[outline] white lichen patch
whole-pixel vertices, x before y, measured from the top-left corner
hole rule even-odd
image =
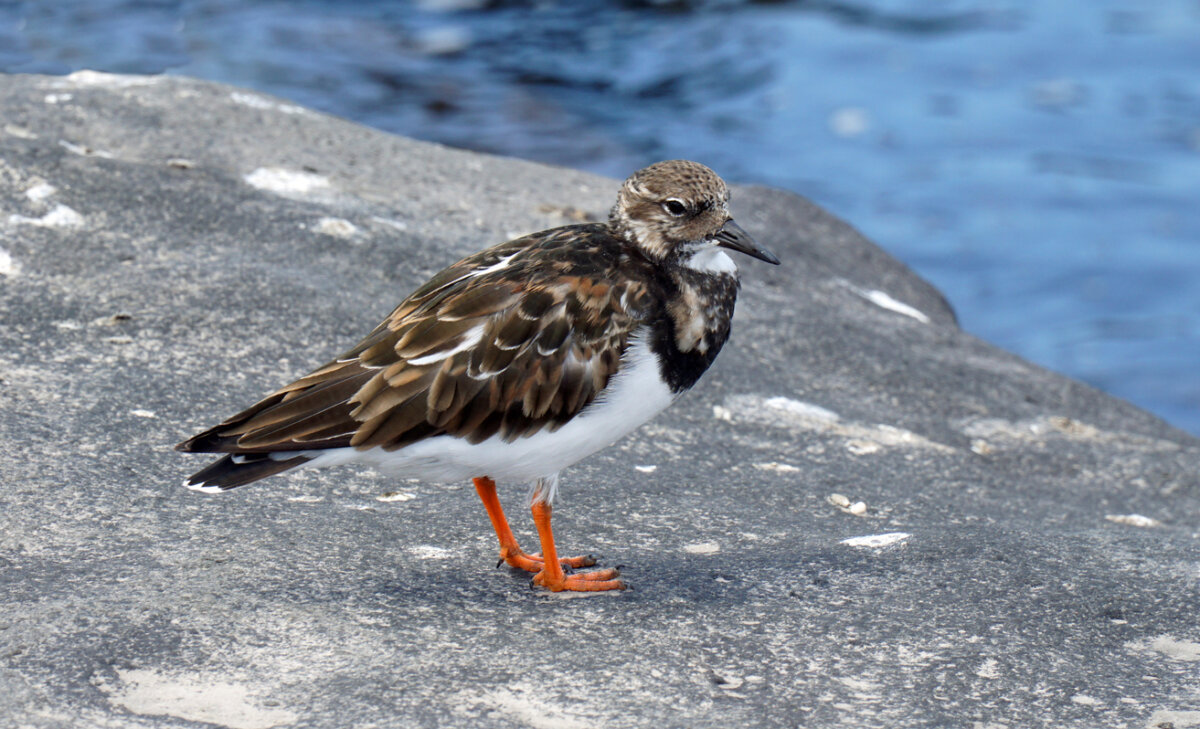
[[[408,224],[403,221],[377,216],[372,216],[370,219],[371,221],[399,231],[408,231]]]
[[[898,300],[889,294],[881,290],[861,288],[845,280],[839,279],[837,282],[865,300],[883,309],[894,312],[926,324],[930,323],[931,319],[923,312],[912,306]]]
[[[1011,445],[1015,442],[1024,443],[1044,442],[1054,438],[1065,438],[1072,441],[1103,443],[1127,448],[1131,447],[1158,452],[1178,451],[1181,446],[1172,442],[1130,433],[1108,431],[1068,417],[1056,415],[1048,415],[1019,421],[1013,421],[997,418],[984,418],[959,421],[956,425],[966,436],[984,441],[990,451],[1003,445]]]
[[[313,230],[320,234],[345,239],[353,238],[359,233],[359,229],[351,222],[341,218],[329,217],[323,217],[317,223]]]
[[[1200,661],[1200,642],[1177,638],[1167,633],[1153,638],[1127,642],[1124,646],[1129,652],[1147,654],[1155,653],[1174,661],[1191,662]]]
[[[845,444],[846,449],[851,453],[855,455],[867,455],[879,452],[884,447],[875,441],[859,439],[852,439]]]
[[[511,724],[532,729],[591,729],[597,725],[589,718],[586,708],[557,700],[539,687],[527,686],[518,682],[511,682],[508,688],[502,688],[477,694],[465,691],[453,696],[450,705],[457,707],[455,713],[465,716],[469,711],[473,716],[482,710],[500,716]],[[556,596],[581,596],[591,594],[560,592]]]
[[[951,447],[931,441],[911,431],[887,425],[867,425],[843,421],[837,413],[817,405],[781,396],[767,397],[755,395],[736,395],[726,398],[724,405],[714,409],[714,416],[732,422],[742,421],[771,426],[838,436],[846,439],[845,448],[854,455],[869,455],[882,452],[890,448],[919,448],[949,453],[955,451]]]
[[[5,124],[3,130],[5,134],[17,138],[30,140],[39,138],[37,134],[23,127],[12,124]]]
[[[265,706],[249,687],[229,681],[226,673],[215,676],[198,673],[167,674],[145,669],[117,670],[120,686],[112,686],[103,681],[97,681],[98,688],[106,694],[111,703],[135,714],[146,716],[169,716],[186,721],[214,724],[235,729],[268,729],[293,723],[299,718],[299,714],[284,708]]]
[[[301,495],[289,497],[287,501],[302,503],[318,503],[324,501],[324,497],[305,494],[306,495]]]
[[[408,552],[418,559],[446,559],[452,557],[452,552],[447,549],[432,545],[416,545],[409,548]]]
[[[801,471],[801,469],[790,464],[774,462],[753,463],[755,469],[780,473],[796,473]]]
[[[1192,727],[1200,727],[1200,711],[1186,710],[1182,711],[1164,710],[1158,710],[1152,713],[1145,726],[1151,729],[1161,729],[1168,726],[1174,729],[1186,729]]]
[[[793,418],[820,423],[832,423],[838,421],[840,416],[835,412],[813,404],[781,396],[767,398],[762,401],[762,405],[769,410],[773,410],[787,414]]]
[[[154,85],[160,81],[160,77],[148,75],[128,75],[108,73],[85,69],[77,71],[59,79],[52,81],[50,85],[57,88],[80,87],[94,87],[123,88]]]
[[[21,224],[52,228],[63,228],[78,227],[84,225],[84,217],[68,206],[58,203],[52,210],[40,217],[34,218],[12,213],[7,220],[11,224]]]
[[[25,191],[26,197],[31,201],[37,202],[46,199],[58,191],[53,185],[43,182],[33,186]]]
[[[1161,522],[1153,518],[1138,514],[1128,514],[1124,515],[1106,515],[1105,519],[1115,523],[1144,528],[1151,528],[1161,526]]]
[[[390,491],[375,497],[377,501],[384,502],[404,502],[412,500],[416,498],[415,494],[408,492]]]
[[[89,146],[79,144],[66,140],[59,140],[58,145],[70,152],[82,156],[97,157],[107,159],[111,159],[115,156],[108,151],[96,149]]]
[[[989,658],[984,660],[982,664],[975,670],[975,675],[981,678],[992,680],[999,679],[1001,676],[999,669],[999,662],[993,658]]]
[[[0,276],[13,277],[19,273],[19,266],[8,251],[0,246]]]
[[[1149,648],[1174,660],[1190,662],[1200,661],[1200,643],[1186,640],[1178,640],[1169,635],[1162,635],[1150,642]]]
[[[703,542],[684,545],[682,550],[690,554],[703,555],[708,555],[715,554],[720,551],[720,545],[716,542]]]
[[[835,680],[851,690],[853,698],[859,701],[875,701],[882,698],[882,685],[877,682],[857,677],[840,677]]]
[[[245,175],[243,179],[252,187],[285,196],[296,195],[300,196],[329,189],[331,185],[329,180],[324,176],[300,170],[272,167],[261,167]]]
[[[867,505],[862,501],[852,502],[849,498],[842,494],[838,493],[833,493],[826,498],[826,502],[834,506],[845,513],[857,516],[865,516],[867,512]]]
[[[894,298],[885,292],[878,290],[867,290],[859,292],[866,300],[880,307],[912,318],[922,323],[930,323],[930,318],[921,311]]]
[[[296,105],[280,103],[268,98],[255,94],[243,92],[231,92],[230,99],[235,103],[257,109],[276,111],[287,114],[300,114],[307,113],[307,109]]]
[[[898,544],[910,538],[911,534],[900,532],[888,533],[848,538],[840,541],[841,544],[857,548],[877,549],[881,549]]]

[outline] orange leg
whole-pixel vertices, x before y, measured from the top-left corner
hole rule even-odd
[[[536,573],[543,570],[544,561],[541,555],[525,553],[518,544],[510,528],[498,498],[495,483],[490,477],[476,477],[473,482],[487,512],[500,543],[500,559],[512,567]],[[589,567],[597,563],[590,555],[559,559],[561,565],[570,568]]]
[[[552,506],[544,501],[535,501],[531,508],[542,546],[542,553],[545,557],[544,566],[533,578],[533,582],[555,592],[564,590],[577,591],[602,591],[626,588],[625,584],[617,578],[619,572],[615,569],[604,569],[582,574],[565,575],[560,565],[551,526]]]

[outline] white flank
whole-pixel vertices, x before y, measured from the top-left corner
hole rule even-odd
[[[600,397],[579,415],[555,431],[542,430],[531,436],[507,442],[496,436],[477,444],[452,436],[440,436],[421,441],[391,454],[378,448],[363,452],[349,447],[302,453],[313,459],[309,466],[324,467],[353,462],[362,462],[424,480],[440,482],[454,482],[484,475],[503,482],[527,482],[550,476],[622,438],[671,404],[676,397],[661,379],[658,362],[647,343],[637,336],[627,350],[620,369]]]
[[[882,534],[848,538],[841,541],[840,543],[848,546],[859,548],[881,549],[904,541],[911,537],[911,534],[900,532]]]
[[[463,336],[462,342],[450,350],[437,351],[425,356],[408,360],[409,365],[422,366],[443,360],[453,355],[476,346],[482,337],[484,325],[479,325],[466,332]]]
[[[738,270],[734,261],[714,242],[709,246],[705,246],[690,257],[683,261],[683,265],[694,270],[707,273],[721,273],[736,274]]]

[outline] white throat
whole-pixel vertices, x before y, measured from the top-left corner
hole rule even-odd
[[[696,271],[715,274],[719,273],[736,274],[738,270],[733,260],[720,248],[714,244],[705,244],[689,256],[681,259],[682,265]]]

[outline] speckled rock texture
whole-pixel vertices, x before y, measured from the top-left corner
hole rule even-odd
[[[618,181],[398,138],[243,90],[184,79],[79,73],[67,78],[0,76],[0,725],[16,727],[537,727],[1200,727],[1200,442],[1132,406],[998,350],[960,330],[939,293],[844,223],[788,192],[738,187],[732,204],[739,222],[785,261],[779,268],[741,259],[744,285],[731,342],[698,388],[647,427],[565,473],[555,518],[561,549],[621,564],[632,591],[587,597],[531,591],[528,575],[497,568],[495,539],[470,484],[426,484],[351,468],[292,474],[216,497],[183,490],[180,481],[207,461],[171,451],[172,445],[352,344],[421,281],[464,254],[522,233],[607,214]],[[523,484],[501,486],[518,535],[533,546]]]

